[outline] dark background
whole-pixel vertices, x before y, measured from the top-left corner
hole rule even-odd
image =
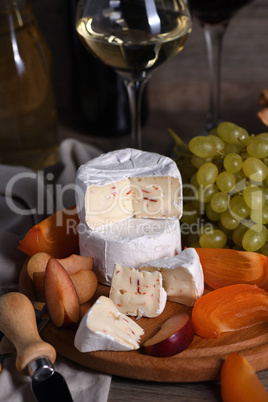
[[[193,30],[182,52],[155,71],[148,84],[146,93],[148,102],[147,120],[143,128],[144,148],[154,151],[160,151],[165,154],[169,153],[173,143],[167,131],[169,126],[182,137],[187,140],[201,133],[206,121],[206,114],[208,106],[208,75],[206,49],[203,33],[197,21],[194,20]],[[229,120],[243,126],[251,132],[258,133],[268,130],[258,119],[256,114],[259,109],[258,101],[261,90],[268,87],[268,0],[255,0],[236,14],[229,26],[224,39],[222,63],[222,116],[224,120]],[[106,150],[129,145],[129,137],[110,135],[105,132],[96,132],[90,124],[81,124],[81,119],[77,110],[79,103],[76,92],[77,86],[77,62],[76,45],[77,37],[74,28],[74,12],[77,0],[32,0],[32,5],[41,30],[45,37],[52,53],[54,72],[54,80],[59,116],[59,129],[60,137],[76,136],[97,145]],[[91,92],[91,88],[85,86],[84,90]]]

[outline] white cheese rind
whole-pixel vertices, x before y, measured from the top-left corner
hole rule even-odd
[[[84,316],[81,321],[75,336],[74,345],[81,352],[90,352],[100,350],[122,351],[135,350],[139,348],[139,344],[140,338],[144,333],[143,329],[135,322],[130,318],[118,311],[112,300],[104,296],[101,296]]]
[[[181,175],[175,162],[170,158],[154,153],[128,148],[103,154],[81,166],[78,170],[76,178],[76,204],[80,221],[87,224],[92,229],[134,216],[138,217],[154,219],[175,217],[180,218],[182,214],[182,188]]]
[[[94,258],[94,270],[100,283],[111,285],[114,269],[116,263],[137,268],[142,264],[147,262],[155,258],[171,257],[177,255],[181,250],[181,240],[180,223],[178,219],[159,220],[130,218],[116,223],[93,230],[89,229],[85,224],[80,223],[79,228],[79,240],[80,254],[84,256],[90,256]]]
[[[174,257],[169,257],[150,261],[140,266],[139,270],[154,271],[156,270],[162,273],[163,281],[163,285],[167,293],[168,300],[184,304],[189,306],[193,306],[197,299],[203,295],[204,289],[204,278],[203,271],[198,254],[194,248],[187,248]]]
[[[110,291],[110,298],[112,299],[119,311],[128,315],[142,317],[142,316],[151,318],[159,316],[163,311],[165,307],[167,298],[167,294],[162,285],[162,277],[161,273],[157,271],[153,272],[140,271],[132,267],[127,267],[120,264],[116,264]]]

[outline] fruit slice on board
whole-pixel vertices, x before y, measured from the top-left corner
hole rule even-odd
[[[80,315],[80,304],[78,296],[73,283],[70,277],[66,271],[62,266],[55,258],[51,258],[48,263],[45,275],[45,299],[50,317],[55,326],[60,327],[70,325],[79,321]]]
[[[78,246],[78,234],[77,227],[79,223],[79,219],[77,214],[76,207],[63,209],[50,216],[41,222],[34,226],[28,231],[23,239],[19,241],[18,249],[26,254],[30,256],[38,252],[44,252],[53,257],[60,258],[66,257],[74,252]]]
[[[239,284],[228,286],[214,290],[198,299],[193,308],[192,313],[192,321],[195,333],[204,338],[210,338],[218,336],[221,333],[235,331],[253,326],[268,321],[268,293],[254,285]]]
[[[204,274],[204,280],[207,285],[214,289],[230,285],[243,283],[248,284],[254,284],[268,292],[268,257],[255,252],[242,251],[230,249],[220,249],[196,248],[196,252],[198,253]]]
[[[245,357],[239,355],[239,354],[235,352],[230,354],[229,354],[223,364],[221,371],[221,393],[223,402],[268,402],[268,394],[259,379],[254,369]]]
[[[179,353],[186,349],[191,343],[193,339],[194,332],[190,317],[187,314],[183,313],[181,314],[177,314],[172,316],[163,323],[158,332],[146,341],[143,345],[143,349],[146,354],[151,355],[157,357],[166,357],[174,355]]]

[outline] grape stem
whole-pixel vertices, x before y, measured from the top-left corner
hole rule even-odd
[[[170,133],[174,140],[176,144],[176,146],[184,148],[186,150],[188,150],[188,145],[176,134],[173,130],[169,128],[168,131]]]

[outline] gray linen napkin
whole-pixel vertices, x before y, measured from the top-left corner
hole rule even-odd
[[[25,254],[17,250],[18,242],[34,224],[38,223],[48,215],[58,210],[75,204],[74,191],[74,185],[77,167],[100,154],[99,150],[87,144],[71,139],[66,139],[60,145],[58,163],[37,173],[26,168],[0,165],[0,295],[10,291],[18,291],[18,282],[20,271],[25,260]],[[107,375],[94,372],[59,355],[55,363],[55,369],[65,377],[73,398],[75,402],[94,401],[104,402],[108,399],[111,377]],[[15,365],[15,354],[5,359],[3,365],[3,371],[0,375],[0,402],[30,402],[35,400],[30,389],[30,378],[23,376],[16,372]]]

